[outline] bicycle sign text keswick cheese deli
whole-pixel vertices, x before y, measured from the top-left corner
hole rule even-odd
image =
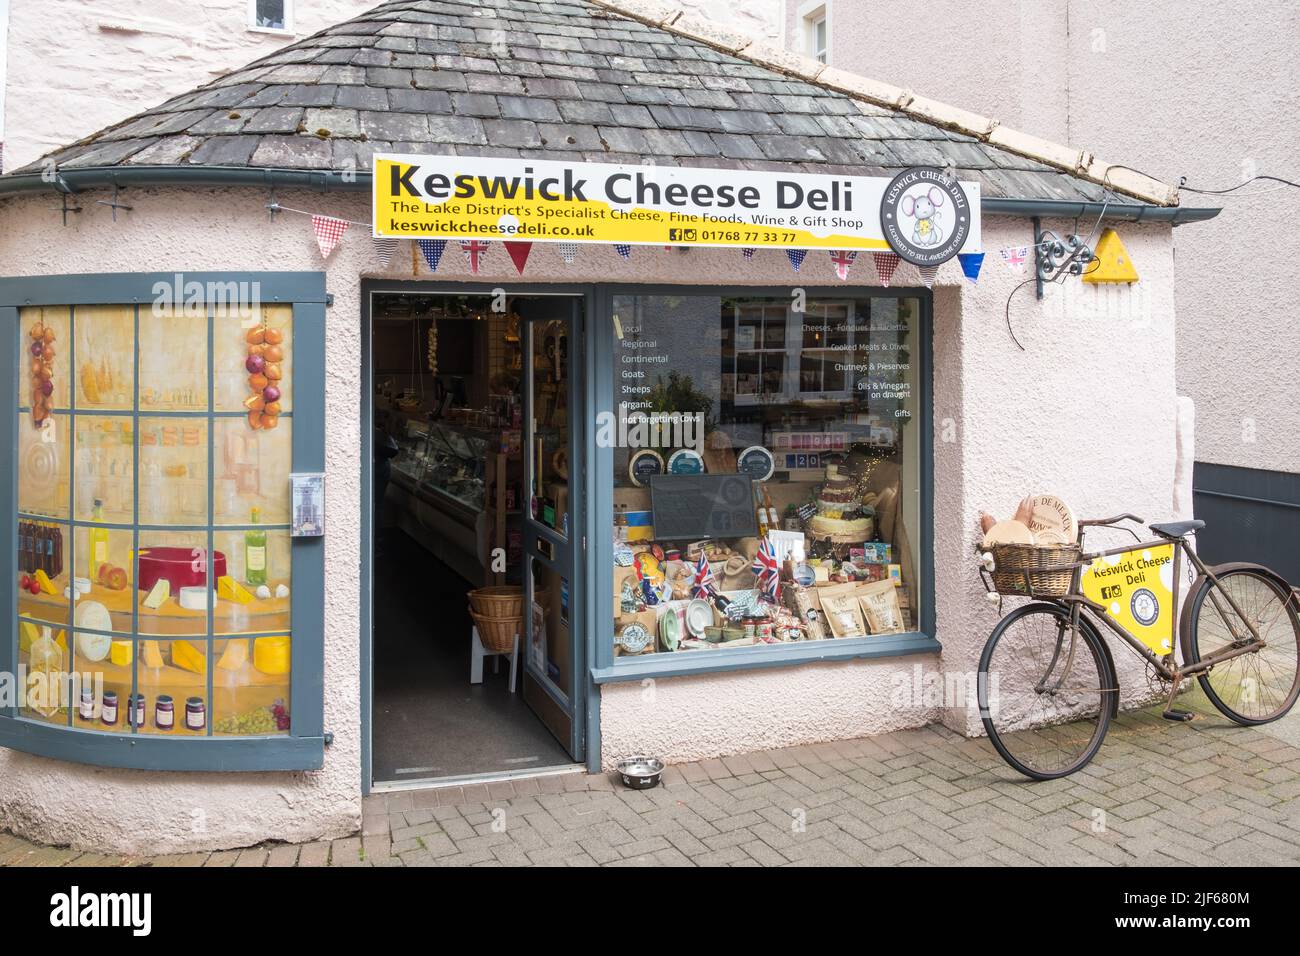
[[[645,166],[523,159],[377,154],[373,179],[373,235],[380,237],[797,248],[889,251],[891,246],[882,227],[882,200],[894,179],[721,169]],[[917,179],[914,202],[901,204],[907,221],[890,221],[891,229],[903,229],[911,243],[949,245],[959,229],[965,239],[947,255],[979,249],[979,184],[948,181],[945,196],[965,197],[966,203],[947,202],[924,177]]]

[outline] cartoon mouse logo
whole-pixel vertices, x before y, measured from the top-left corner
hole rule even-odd
[[[919,247],[932,247],[942,243],[945,234],[937,219],[938,208],[944,204],[944,194],[936,187],[931,187],[923,196],[905,196],[900,205],[902,213],[907,216],[915,216],[915,223],[912,234],[912,242]]]

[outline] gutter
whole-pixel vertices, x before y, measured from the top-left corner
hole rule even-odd
[[[88,167],[58,170],[54,180],[47,180],[41,172],[0,176],[0,196],[47,191],[75,194],[95,187],[215,186],[299,188],[322,192],[371,192],[373,175],[367,171],[300,170],[288,169],[210,166],[141,166]],[[1221,210],[1217,208],[1197,208],[1108,203],[985,197],[980,208],[985,215],[1025,218],[1078,218],[1099,217],[1106,220],[1161,223],[1176,225],[1213,219]]]

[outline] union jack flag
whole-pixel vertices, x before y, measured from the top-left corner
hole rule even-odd
[[[461,247],[470,266],[471,274],[478,274],[482,258],[486,255],[490,244],[488,241],[477,239],[460,240]]]
[[[1000,254],[1005,263],[1014,271],[1018,273],[1023,273],[1028,256],[1030,247],[1026,245],[1004,248],[1000,250]]]
[[[779,578],[779,568],[775,547],[766,535],[761,541],[759,550],[751,566],[751,570],[757,577],[759,587],[770,600],[776,601]]]
[[[831,260],[835,267],[836,273],[840,280],[847,280],[849,269],[856,260],[858,253],[854,250],[834,250],[830,252]]]
[[[702,551],[696,563],[691,592],[694,598],[708,598],[714,589],[715,578],[706,554]]]

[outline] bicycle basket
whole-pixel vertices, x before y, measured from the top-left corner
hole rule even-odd
[[[991,546],[995,569],[990,574],[995,590],[1004,595],[1059,597],[1069,593],[1075,568],[1079,566],[1082,548],[1077,544],[1030,545],[1022,544],[1002,544]]]

